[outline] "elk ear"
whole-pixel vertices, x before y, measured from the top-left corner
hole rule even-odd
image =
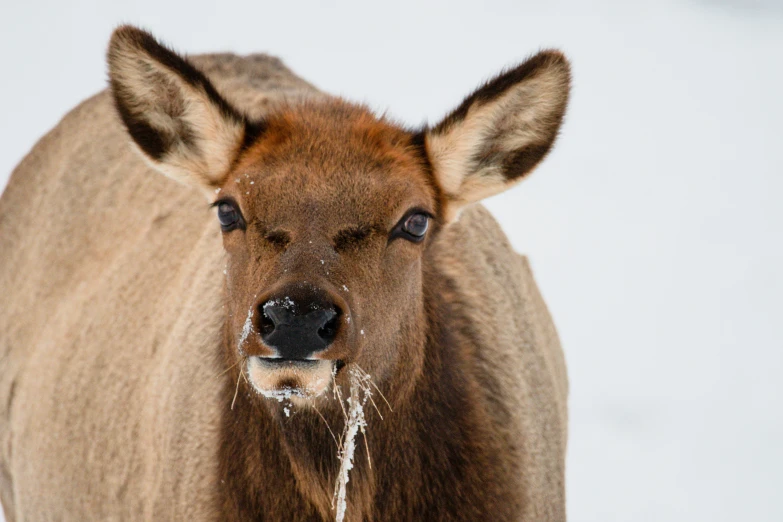
[[[425,132],[425,144],[435,177],[444,194],[446,202],[445,214],[448,220],[453,220],[462,207],[505,190],[520,180],[541,161],[553,145],[563,118],[569,94],[570,72],[568,60],[558,51],[543,51],[522,64],[501,74],[478,89],[439,124]]]
[[[108,49],[108,63],[111,89],[117,109],[130,135],[152,165],[167,176],[211,194],[223,181],[245,138],[247,126],[246,118],[236,109],[223,99],[203,73],[185,59],[158,43],[149,33],[130,26],[123,26],[114,31]]]

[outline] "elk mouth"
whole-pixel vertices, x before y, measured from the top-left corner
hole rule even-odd
[[[257,393],[268,399],[276,399],[277,401],[290,400],[294,402],[306,402],[319,396],[329,389],[332,383],[334,362],[329,360],[315,359],[297,359],[272,357],[250,356],[247,361],[247,373],[249,381]]]
[[[323,359],[309,358],[299,359],[301,358],[286,358],[271,356],[259,356],[258,359],[262,366],[272,369],[299,367],[304,368],[317,366],[319,363],[324,361]],[[333,361],[332,360],[334,369],[333,373],[335,376],[347,365],[342,359],[337,359]]]
[[[274,357],[262,356],[258,357],[260,364],[269,368],[292,367],[296,366],[307,367],[316,365],[319,361],[318,359],[310,358],[301,359],[299,358],[290,358]]]

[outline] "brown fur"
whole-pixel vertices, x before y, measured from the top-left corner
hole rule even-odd
[[[193,58],[197,69],[133,28],[116,32],[109,54],[115,105],[150,165],[216,199],[232,200],[241,210],[246,226],[222,234],[202,198],[150,171],[126,145],[127,138],[105,92],[84,103],[39,143],[16,170],[0,203],[0,281],[6,294],[0,309],[0,495],[8,519],[329,520],[339,461],[334,439],[344,425],[342,407],[331,391],[290,405],[256,394],[244,358],[270,353],[258,336],[240,337],[248,315],[270,296],[314,284],[344,309],[339,335],[321,358],[341,365],[329,387],[348,391],[348,371],[361,366],[378,386],[377,411],[369,406],[366,438],[359,438],[348,488],[347,520],[564,520],[564,470],[567,382],[558,340],[525,259],[514,253],[492,217],[472,201],[510,185],[532,168],[551,147],[565,107],[568,66],[560,54],[546,54],[489,82],[439,126],[412,132],[377,117],[364,108],[319,93],[270,58],[220,55]],[[411,207],[430,213],[434,221],[423,243],[391,238],[389,232]],[[137,99],[133,63],[163,75],[167,89],[148,89]],[[495,101],[515,107],[532,92],[544,112],[531,119],[491,106]],[[293,372],[272,378],[295,384],[309,375]],[[217,122],[206,135],[199,121]],[[526,79],[547,79],[542,90]],[[200,107],[196,120],[183,107]]]

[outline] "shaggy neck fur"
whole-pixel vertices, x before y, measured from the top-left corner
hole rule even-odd
[[[368,424],[366,440],[359,434],[348,487],[346,521],[373,520],[508,520],[522,508],[512,493],[516,474],[502,465],[501,441],[497,440],[485,404],[485,395],[471,371],[471,352],[476,345],[451,284],[443,275],[431,272],[425,276],[426,335],[419,339],[400,339],[400,346],[415,342],[424,354],[423,367],[410,392],[403,397],[390,386],[379,383],[395,409],[391,413],[376,392],[374,399],[383,417],[368,403],[365,409]],[[242,382],[233,411],[226,407],[222,424],[219,492],[222,520],[254,520],[277,521],[334,520],[336,514],[331,508],[336,478],[340,466],[336,444],[323,420],[339,438],[345,419],[336,400],[320,411],[324,420],[311,408],[298,408],[287,417],[280,404],[259,398]],[[224,404],[231,404],[235,391],[237,374],[225,381]],[[391,380],[402,383],[410,369],[400,368]]]

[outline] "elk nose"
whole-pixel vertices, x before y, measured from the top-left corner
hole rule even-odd
[[[336,337],[339,324],[338,317],[338,311],[332,306],[322,307],[312,310],[306,310],[299,314],[297,309],[291,301],[269,300],[261,306],[261,337],[266,345],[275,349],[279,357],[285,359],[310,359],[314,354],[327,348]]]

